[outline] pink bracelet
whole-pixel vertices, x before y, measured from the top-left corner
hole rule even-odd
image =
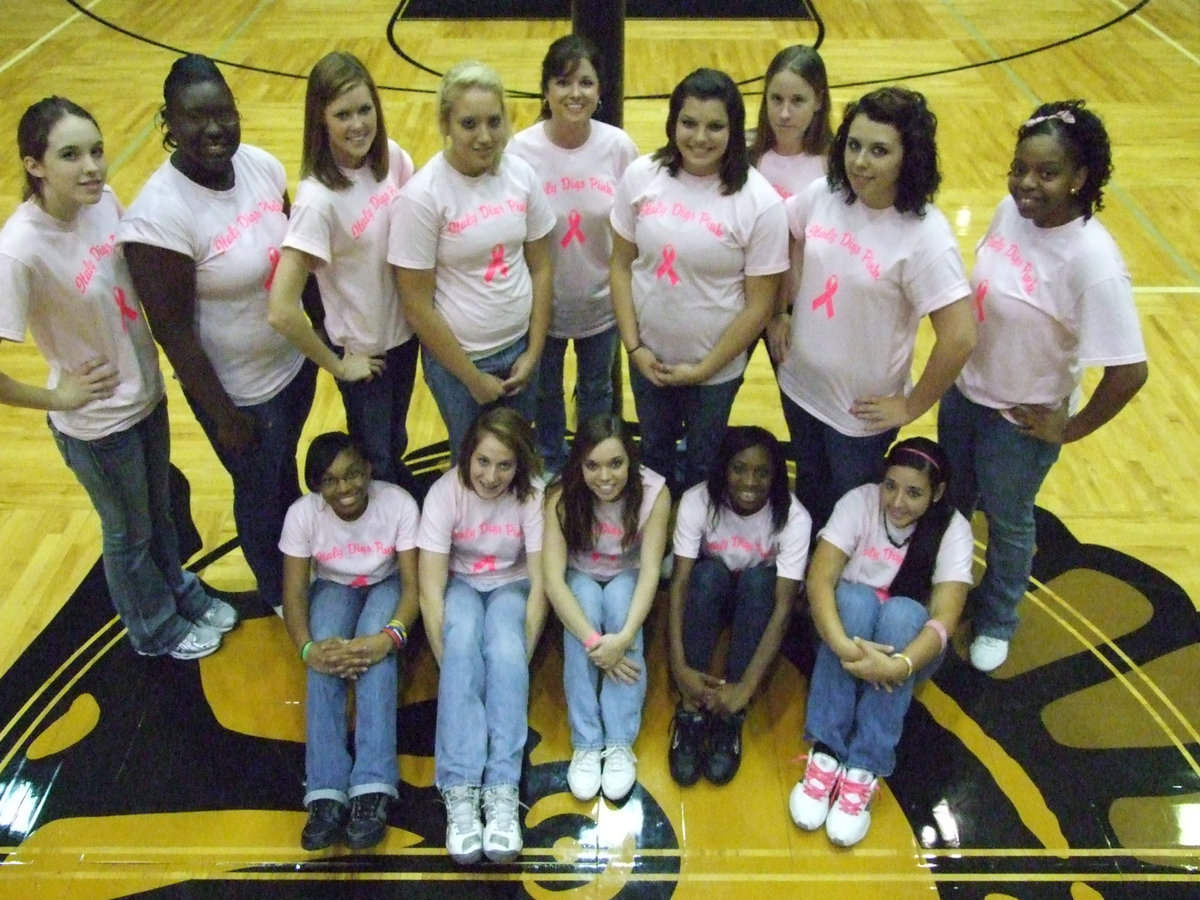
[[[601,640],[602,636],[598,631],[595,631],[584,643],[585,650],[590,651]]]
[[[942,651],[944,651],[948,642],[948,637],[947,630],[943,623],[936,619],[932,618],[926,621],[923,627],[932,629],[938,635],[940,642]]]

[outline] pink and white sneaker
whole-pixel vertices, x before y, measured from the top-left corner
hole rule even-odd
[[[792,789],[789,799],[789,811],[794,822],[801,828],[808,831],[815,830],[825,823],[843,771],[839,762],[827,754],[819,752],[810,752],[803,778]]]
[[[825,824],[827,835],[831,842],[842,847],[854,846],[864,838],[870,826],[873,801],[878,792],[878,777],[865,769],[853,768],[845,771],[841,779],[836,802],[829,811]]]

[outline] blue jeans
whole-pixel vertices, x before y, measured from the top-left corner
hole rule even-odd
[[[742,382],[741,376],[719,384],[672,387],[657,387],[645,378],[635,366],[630,365],[630,382],[639,423],[642,464],[667,478],[674,496],[707,479],[715,463],[735,396]],[[677,471],[677,442],[686,437],[686,450],[681,470]]]
[[[1027,591],[1036,541],[1034,512],[1037,493],[1062,448],[1025,434],[996,410],[969,401],[956,387],[951,387],[939,404],[938,440],[950,459],[954,475],[949,488],[953,505],[969,518],[978,502],[988,523],[986,570],[972,597],[978,605],[973,619],[975,634],[1010,640],[1018,624],[1017,605]]]
[[[537,416],[538,448],[547,472],[553,474],[561,471],[566,462],[568,450],[566,442],[566,411],[563,370],[567,339],[547,337],[540,364]],[[618,333],[615,327],[588,337],[573,339],[577,368],[575,391],[576,397],[577,427],[597,415],[611,413],[613,396],[612,367],[618,343]]]
[[[525,640],[525,622],[530,583],[526,578],[480,593],[462,578],[451,575],[446,589],[443,629],[443,649],[438,696],[435,747],[435,782],[440,791],[463,785],[518,787],[527,732],[529,677]]]
[[[891,775],[895,767],[895,752],[916,683],[932,676],[945,656],[944,652],[891,692],[876,688],[845,671],[835,653],[822,641],[818,648],[808,697],[805,736],[807,741],[824,743],[847,768],[861,768],[883,777]],[[835,590],[838,613],[846,634],[851,638],[858,637],[903,649],[916,637],[930,617],[927,608],[909,598],[895,596],[881,603],[873,587],[842,581]]]
[[[146,655],[162,655],[179,643],[212,602],[195,575],[182,569],[175,526],[171,514],[168,481],[170,442],[167,408],[165,399],[144,419],[125,430],[94,440],[81,440],[64,434],[49,426],[64,461],[87,492],[100,519],[105,576],[111,599],[136,651]]]
[[[781,391],[782,408],[790,437],[789,452],[796,465],[795,494],[812,518],[812,533],[814,537],[827,521],[837,501],[848,491],[867,483],[880,481],[884,471],[883,457],[898,435],[898,429],[890,429],[880,434],[862,437],[845,435],[810,414]]]
[[[724,678],[731,682],[740,682],[759,645],[775,607],[776,566],[762,565],[736,572],[729,570],[718,558],[700,557],[694,564],[690,576],[682,620],[682,635],[685,660],[690,668],[708,672],[717,640],[726,622],[731,624],[730,639]]]
[[[621,746],[632,746],[639,732],[647,685],[642,629],[640,627],[625,657],[641,668],[641,675],[631,684],[607,677],[591,660],[584,646],[568,629],[564,629],[564,687],[573,748],[577,750]],[[637,570],[626,570],[603,584],[574,569],[568,569],[566,576],[567,584],[594,630],[606,635],[620,631],[627,620],[638,575]]]
[[[352,382],[336,381],[345,409],[349,434],[360,443],[371,466],[373,478],[400,485],[412,494],[415,483],[403,460],[408,444],[406,421],[415,381],[419,343],[413,338],[385,352],[385,370],[370,379]]]
[[[480,412],[493,406],[508,406],[518,411],[532,424],[536,413],[538,388],[536,375],[520,393],[500,400],[485,407],[476,402],[466,387],[427,350],[423,350],[421,356],[426,381],[448,430],[451,466],[456,462],[458,451],[469,427]],[[528,346],[527,334],[513,345],[490,356],[474,361],[474,365],[482,372],[506,378],[516,360]]]
[[[353,681],[355,702],[354,757],[347,748],[347,680],[307,668],[306,733],[306,789],[304,805],[323,798],[346,803],[349,798],[368,793],[386,793],[396,798],[398,774],[396,758],[397,663],[395,655],[390,653]],[[314,580],[309,591],[309,631],[314,642],[337,636],[348,639],[379,633],[393,616],[400,599],[399,577],[395,575],[368,587],[354,587],[322,579]]]
[[[245,559],[255,577],[259,596],[271,607],[282,604],[282,558],[278,543],[287,509],[300,495],[296,457],[298,441],[313,401],[317,368],[311,361],[306,360],[293,380],[274,397],[260,404],[240,407],[241,411],[252,416],[258,424],[259,445],[253,450],[237,454],[231,453],[218,444],[216,422],[185,393],[186,398],[218,457],[232,478],[234,518]]]

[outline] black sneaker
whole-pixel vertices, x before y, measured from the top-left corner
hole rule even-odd
[[[386,833],[388,805],[391,798],[385,792],[361,794],[352,798],[349,820],[345,830],[345,845],[351,849],[365,849],[374,846],[380,842]]]
[[[668,754],[669,768],[672,778],[681,786],[687,787],[696,783],[699,779],[706,755],[706,745],[707,719],[703,712],[691,712],[678,705],[671,725],[673,732]]]
[[[715,785],[723,785],[731,781],[736,774],[740,765],[741,753],[741,731],[745,716],[743,712],[726,718],[716,717],[710,723],[708,753],[704,770],[705,777]]]
[[[308,818],[301,834],[301,845],[304,850],[311,851],[326,849],[339,841],[342,837],[346,819],[347,807],[339,801],[328,798],[318,798],[308,803]]]

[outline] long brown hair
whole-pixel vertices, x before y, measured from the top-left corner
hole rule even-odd
[[[622,504],[622,548],[627,549],[637,539],[640,511],[643,498],[643,489],[637,445],[633,441],[631,429],[620,417],[602,413],[586,421],[577,431],[564,469],[556,480],[562,489],[554,510],[560,524],[568,549],[574,552],[590,550],[595,547],[595,497],[584,481],[584,464],[589,454],[603,441],[613,437],[620,442],[628,458],[626,485],[620,496]]]

